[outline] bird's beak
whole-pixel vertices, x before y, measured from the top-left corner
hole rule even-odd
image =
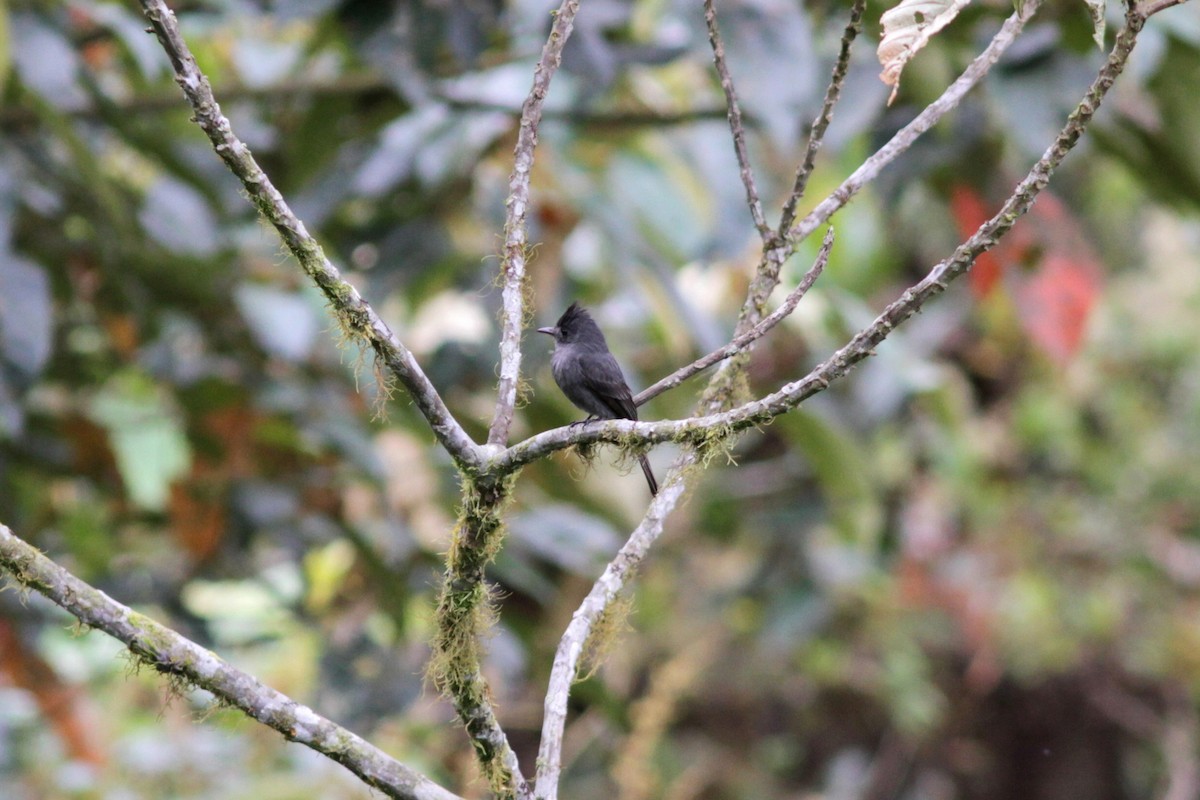
[[[544,327],[537,329],[537,332],[550,335],[555,337],[557,333],[557,327]]]

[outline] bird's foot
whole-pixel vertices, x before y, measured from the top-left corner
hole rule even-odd
[[[569,429],[574,429],[580,426],[596,420],[598,418],[594,415],[590,415],[584,419],[572,422],[568,425]]]

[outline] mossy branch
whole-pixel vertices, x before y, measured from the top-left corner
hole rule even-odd
[[[219,656],[166,627],[125,606],[63,569],[0,523],[0,569],[22,585],[40,593],[76,617],[81,623],[104,632],[125,644],[135,660],[167,676],[172,682],[207,689],[223,704],[238,709],[259,722],[345,766],[365,783],[390,797],[405,800],[459,800],[457,796],[394,759],[361,738],[225,662]]]
[[[492,791],[502,797],[527,797],[528,791],[516,757],[495,714],[489,687],[482,673],[483,641],[495,623],[493,591],[486,581],[485,569],[500,550],[505,533],[502,515],[510,496],[513,482],[511,478],[498,484],[465,482],[464,501],[447,556],[447,564],[435,617],[436,629],[433,642],[433,655],[427,669],[427,675],[438,691],[451,701],[472,742],[478,759]]]
[[[346,338],[360,342],[396,375],[428,422],[443,447],[464,470],[470,471],[480,463],[480,450],[453,416],[411,352],[333,265],[259,165],[246,145],[236,136],[213,95],[209,81],[200,70],[179,29],[176,18],[163,0],[140,0],[154,33],[171,61],[176,80],[193,110],[195,123],[206,133],[216,152],[242,184],[251,202],[276,230],[301,267],[326,296],[338,326]]]

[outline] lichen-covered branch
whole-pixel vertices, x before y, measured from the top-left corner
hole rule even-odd
[[[533,85],[523,105],[506,205],[505,234],[502,261],[502,293],[500,360],[497,403],[487,440],[490,445],[506,445],[516,405],[521,363],[521,337],[525,322],[525,265],[528,245],[526,220],[535,150],[538,140],[538,128],[551,80],[560,65],[562,51],[572,31],[580,0],[564,0],[555,14],[551,30],[534,73]]]
[[[515,468],[548,454],[577,444],[604,442],[641,446],[671,440],[686,444],[709,442],[714,432],[733,433],[767,423],[828,387],[832,381],[845,375],[856,364],[874,353],[874,348],[933,297],[945,290],[951,281],[965,273],[980,255],[992,248],[1028,209],[1048,182],[1051,175],[1082,134],[1117,76],[1122,72],[1146,18],[1132,9],[1103,68],[1052,144],[1016,188],[997,214],[987,221],[948,258],[934,266],[922,280],[909,288],[853,339],[807,375],[762,398],[719,413],[712,413],[684,420],[641,422],[611,420],[555,429],[536,435],[514,446],[490,463],[493,469]]]
[[[726,60],[724,46],[717,23],[714,0],[704,0],[704,13],[715,66],[726,101],[728,111],[727,115],[740,174],[746,192],[747,202],[755,228],[766,241],[772,232],[765,220],[763,209],[750,163],[745,138],[745,132],[739,100]]]
[[[485,577],[485,567],[496,557],[504,537],[502,511],[511,495],[512,479],[497,482],[468,482],[464,487],[464,501],[451,543],[435,618],[436,630],[428,673],[436,688],[451,701],[473,744],[476,755],[493,792],[502,797],[527,798],[528,790],[516,757],[496,716],[489,687],[482,673],[483,639],[494,622],[493,598]]]
[[[308,275],[324,293],[343,333],[363,341],[400,381],[427,420],[439,441],[460,466],[469,471],[480,463],[480,450],[452,415],[413,355],[351,284],[345,281],[260,167],[245,144],[236,136],[214,97],[208,80],[200,70],[180,32],[174,15],[163,0],[141,0],[141,4],[155,34],[170,59],[175,77],[194,113],[194,120],[209,138],[216,152],[240,181],[256,208],[278,231],[284,243]]]
[[[69,612],[83,624],[102,631],[124,643],[139,662],[174,680],[201,687],[213,693],[224,704],[235,707],[254,719],[345,766],[360,779],[390,797],[406,800],[459,800],[457,796],[379,750],[371,744],[222,660],[219,656],[115,600],[71,574],[0,524],[0,569],[23,586],[32,589]]]

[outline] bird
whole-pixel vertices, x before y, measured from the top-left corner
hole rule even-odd
[[[600,329],[588,311],[577,302],[572,302],[554,326],[538,328],[538,332],[553,336],[555,346],[551,361],[551,370],[556,383],[567,398],[576,406],[591,415],[584,422],[594,419],[638,419],[637,409],[629,386]],[[658,484],[645,456],[639,454],[638,459],[652,495],[657,495]]]

